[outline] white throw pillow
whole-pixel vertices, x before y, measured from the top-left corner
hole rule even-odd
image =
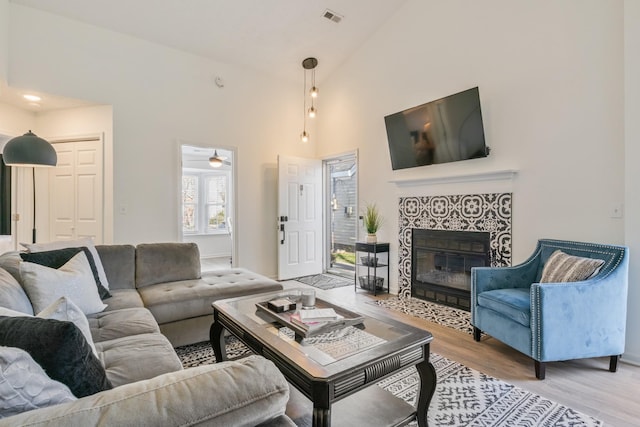
[[[31,252],[40,252],[61,249],[79,247],[87,247],[92,254],[101,284],[107,289],[109,289],[109,285],[103,265],[94,244],[93,239],[89,237],[87,237],[74,240],[67,240],[44,243],[36,243],[32,244],[26,243],[19,243],[24,247]]]
[[[0,307],[0,316],[15,317],[33,317],[33,315],[6,308],[7,307]]]
[[[98,354],[94,343],[92,337],[89,323],[87,318],[80,308],[69,299],[63,296],[58,299],[42,311],[38,313],[36,317],[47,319],[52,319],[64,321],[72,321],[84,335],[94,354],[98,357]]]
[[[29,262],[21,262],[20,269],[23,285],[33,305],[34,312],[38,313],[42,311],[62,296],[66,296],[80,308],[84,314],[91,314],[103,311],[108,306],[102,303],[95,282],[90,265],[84,252],[79,252],[60,268],[56,269]]]
[[[77,400],[67,386],[48,377],[42,368],[26,351],[17,348],[0,346],[0,418],[7,417],[31,410]]]

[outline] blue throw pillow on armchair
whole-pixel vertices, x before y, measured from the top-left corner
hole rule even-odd
[[[78,398],[94,394],[112,388],[102,364],[94,354],[90,346],[82,333],[72,322],[32,317],[12,317],[0,316],[0,346],[20,348],[28,352],[35,361],[42,367],[49,377],[68,386],[72,393]]]

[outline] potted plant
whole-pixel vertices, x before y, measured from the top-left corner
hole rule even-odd
[[[366,243],[377,243],[377,236],[376,234],[382,224],[383,218],[380,214],[377,207],[374,203],[368,203],[365,209],[365,213],[363,219],[364,226],[368,234],[367,233]]]

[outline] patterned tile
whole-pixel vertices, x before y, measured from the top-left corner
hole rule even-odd
[[[411,294],[411,251],[412,229],[416,228],[423,229],[457,231],[482,231],[490,233],[491,258],[491,266],[511,266],[511,235],[512,193],[491,193],[484,194],[412,197],[400,197],[399,202],[399,277],[398,282],[400,298],[409,298]]]
[[[455,329],[463,332],[472,333],[472,326],[470,322],[470,312],[436,303],[415,298],[392,298],[370,302],[381,307],[401,312],[407,314],[435,323]]]

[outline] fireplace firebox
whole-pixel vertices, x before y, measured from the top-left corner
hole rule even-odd
[[[487,266],[491,265],[490,252],[490,233],[484,232],[412,229],[411,296],[463,309],[470,310],[470,276],[472,267]]]

